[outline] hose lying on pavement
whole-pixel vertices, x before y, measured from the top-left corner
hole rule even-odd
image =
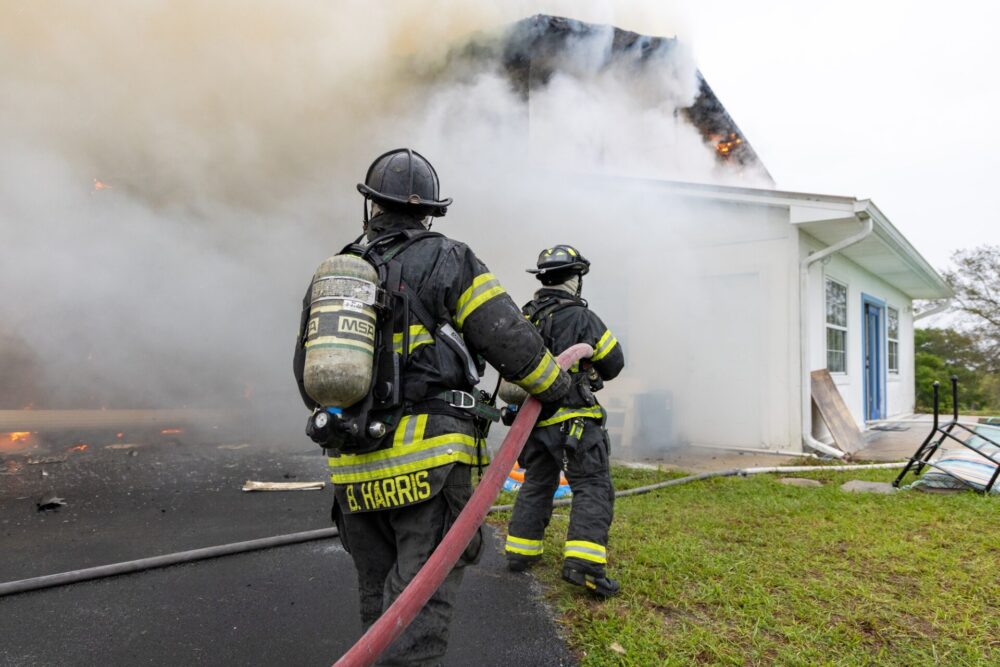
[[[338,536],[337,528],[327,528],[191,550],[129,561],[8,582],[0,584],[0,597],[13,594],[37,590],[173,565],[281,546]]]
[[[337,528],[326,528],[185,551],[83,569],[13,581],[0,584],[0,597],[33,591],[190,562],[330,538],[338,536]],[[776,472],[802,472],[824,470],[832,471],[901,468],[906,462],[896,463],[816,466],[787,466],[735,469],[697,474],[649,485],[616,492],[615,497],[637,495],[668,487],[706,479]],[[489,513],[513,510],[513,505],[495,505],[489,509]],[[571,503],[570,499],[553,501],[553,506],[565,506]]]

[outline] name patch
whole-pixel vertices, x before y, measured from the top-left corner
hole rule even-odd
[[[335,490],[344,510],[349,513],[362,512],[403,507],[429,499],[437,490],[429,477],[429,472],[425,470],[387,478],[337,486]]]

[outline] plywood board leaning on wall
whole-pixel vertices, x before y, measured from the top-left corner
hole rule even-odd
[[[838,448],[850,455],[858,451],[865,446],[860,432],[828,370],[822,369],[811,371],[811,392],[813,402],[817,407]]]

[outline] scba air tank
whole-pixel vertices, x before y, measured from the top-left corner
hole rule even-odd
[[[354,255],[343,254],[329,257],[317,269],[312,283],[310,312],[305,343],[304,387],[309,396],[323,407],[348,408],[366,396],[372,380],[376,325],[377,272],[368,262]]]

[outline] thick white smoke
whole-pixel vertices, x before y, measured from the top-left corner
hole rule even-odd
[[[593,174],[715,182],[735,177],[719,166],[712,149],[679,112],[698,95],[695,61],[682,46],[656,67],[598,66],[611,47],[612,31],[598,31],[563,54],[557,73],[525,101],[493,57],[472,57],[465,44],[493,45],[510,23],[543,10],[648,33],[672,35],[678,29],[657,3],[535,3],[383,2],[131,2],[0,3],[0,259],[2,360],[19,375],[3,377],[5,407],[150,407],[255,405],[299,416],[290,363],[300,300],[315,264],[360,233],[361,199],[354,188],[375,156],[390,148],[410,145],[433,161],[455,206],[434,228],[469,243],[522,303],[536,286],[523,271],[546,244],[574,242],[595,262],[584,291],[627,346],[631,369],[622,384],[657,385],[644,373],[670,373],[669,358],[646,347],[653,338],[626,329],[650,284],[655,284],[671,308],[692,301],[673,280],[694,269],[684,257],[691,216],[650,207],[641,189]]]

